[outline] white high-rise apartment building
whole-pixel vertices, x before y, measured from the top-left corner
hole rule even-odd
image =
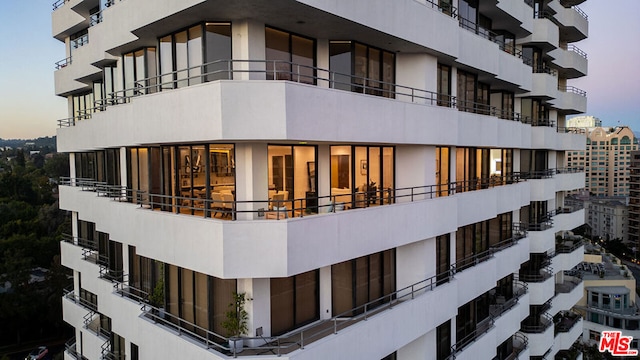
[[[73,213],[73,232],[61,245],[63,264],[74,270],[74,288],[63,298],[64,319],[77,330],[64,357],[96,359],[221,359],[235,356],[256,359],[549,359],[569,348],[580,335],[573,328],[554,331],[553,315],[563,316],[582,296],[581,284],[567,293],[554,291],[565,282],[564,272],[582,261],[583,246],[556,245],[556,235],[584,223],[584,210],[565,202],[565,193],[584,187],[584,173],[566,167],[564,151],[584,149],[584,137],[566,131],[565,116],[586,111],[586,95],[567,81],[587,74],[587,56],[573,44],[587,37],[588,18],[576,5],[583,1],[372,0],[230,1],[198,0],[59,0],[53,5],[53,35],[67,46],[55,73],[56,94],[69,100],[69,119],[59,120],[58,149],[70,155],[71,177],[60,186],[60,207]],[[225,323],[235,292],[245,297],[246,325],[241,348],[231,348]]]

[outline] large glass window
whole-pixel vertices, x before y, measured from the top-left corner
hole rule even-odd
[[[385,251],[332,265],[332,301],[333,315],[352,316],[363,312],[364,308],[356,308],[377,299],[395,292],[395,249]],[[391,300],[387,297],[379,302],[386,302]]]
[[[296,212],[302,211],[318,213],[317,194],[316,156],[317,148],[313,146],[299,145],[295,146],[285,145],[269,145],[268,150],[268,179],[269,187],[268,192],[271,210],[275,207],[294,213],[288,214],[294,216]]]
[[[231,78],[228,69],[229,65],[227,61],[231,59],[231,25],[227,23],[205,23],[196,25],[175,33],[164,36],[159,39],[160,47],[160,66],[162,89],[168,89],[198,84],[204,81],[210,81]]]
[[[270,282],[271,296],[271,333],[275,336],[312,322],[319,319],[319,270],[315,270],[287,278],[272,278]]]
[[[84,94],[72,96],[72,105],[73,107],[72,111],[73,117],[77,120],[82,120],[91,118],[91,113],[94,112],[94,95],[90,92]]]
[[[450,158],[449,160],[450,148],[448,147],[436,147],[436,185],[437,189],[436,196],[449,196],[450,169]]]
[[[120,154],[119,149],[107,149],[98,151],[91,152],[75,153],[76,178],[91,179],[100,182],[106,183],[110,185],[120,185]]]
[[[123,54],[123,75],[125,92],[125,96],[135,96],[155,92],[156,77],[156,49],[153,47],[150,47]]]
[[[447,234],[436,237],[436,262],[437,284],[439,285],[448,282],[449,278],[450,260],[450,234]]]
[[[474,103],[476,99],[476,83],[477,79],[476,75],[462,71],[463,70],[458,70],[457,77],[457,106],[458,110],[470,112],[474,112],[475,108]]]
[[[365,207],[386,204],[394,202],[395,162],[394,147],[362,146],[331,146],[331,192],[332,200],[337,204],[343,205],[347,208],[354,207]]]
[[[232,218],[232,210],[235,197],[235,161],[234,146],[230,144],[203,144],[199,145],[168,146],[145,148],[130,148],[128,154],[128,187],[134,190],[140,190],[144,201],[149,198],[153,207],[169,211],[194,214],[204,214],[208,217],[213,216]]]
[[[330,41],[330,70],[334,73],[334,81],[331,86],[335,88],[374,95],[393,98],[394,97],[395,67],[395,54],[391,52],[376,48],[363,44],[351,41]]]
[[[227,335],[221,325],[225,318],[225,313],[228,309],[228,304],[233,302],[233,293],[238,290],[236,280],[232,279],[224,280],[168,264],[164,264],[166,289],[166,311],[173,315],[182,319],[179,325],[196,332],[202,336],[205,332],[189,324],[193,324],[221,335]],[[179,322],[175,317],[169,317],[170,321]]]
[[[267,66],[267,79],[272,80],[289,80],[311,84],[315,84],[315,40],[268,27],[265,30],[265,38]]]
[[[451,88],[451,67],[449,66],[438,63],[437,70],[437,82],[438,104],[440,106],[452,107]]]

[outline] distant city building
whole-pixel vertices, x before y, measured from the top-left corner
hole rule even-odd
[[[572,127],[577,128],[588,128],[601,127],[602,123],[600,119],[596,117],[592,116],[577,116],[567,120],[567,127],[572,128]]]
[[[631,349],[638,349],[638,338],[640,338],[639,321],[640,308],[636,300],[636,282],[631,271],[617,258],[610,254],[605,254],[602,248],[588,243],[585,247],[584,262],[578,265],[574,271],[570,273],[576,277],[572,279],[581,278],[584,290],[584,295],[574,308],[584,317],[582,342],[591,346],[599,344],[602,331],[622,331],[624,336],[632,336]]]
[[[628,210],[626,202],[626,198],[622,197],[612,198],[601,198],[593,197],[589,200],[585,201],[585,221],[591,229],[592,238],[601,238],[607,240],[620,239],[625,242],[628,241]]]
[[[628,241],[634,244],[632,246],[640,249],[640,151],[631,151],[630,158],[629,200],[628,219]]]
[[[586,139],[587,145],[585,151],[567,151],[567,158],[568,167],[584,167],[586,173],[585,188],[594,196],[629,196],[629,169],[631,158],[631,151],[638,149],[638,141],[633,132],[628,126],[612,128],[604,127],[597,127],[589,130]]]

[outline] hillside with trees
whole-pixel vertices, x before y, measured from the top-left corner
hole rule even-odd
[[[57,192],[57,181],[60,176],[69,176],[68,154],[52,154],[45,156],[47,150],[29,155],[29,150],[11,148],[0,151],[0,325],[0,348],[30,341],[68,335],[70,329],[62,320],[61,298],[64,288],[70,285],[69,272],[60,264],[59,245],[62,233],[70,233],[70,220],[66,213],[58,209]],[[32,276],[36,272],[44,275],[44,281],[40,281]]]

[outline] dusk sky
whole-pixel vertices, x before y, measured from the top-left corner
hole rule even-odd
[[[51,16],[53,0],[0,0],[0,31],[5,34],[0,46],[0,139],[29,138],[55,135],[57,120],[67,117],[66,100],[54,95],[53,73],[55,63],[65,57],[64,44],[51,37]],[[575,44],[588,54],[589,73],[586,78],[568,81],[568,85],[572,85],[586,91],[588,97],[587,114],[600,118],[605,126],[628,125],[634,130],[640,133],[640,76],[636,72],[640,51],[640,0],[589,0],[579,6],[589,15],[589,38]],[[506,1],[523,1],[519,0],[501,0]]]

